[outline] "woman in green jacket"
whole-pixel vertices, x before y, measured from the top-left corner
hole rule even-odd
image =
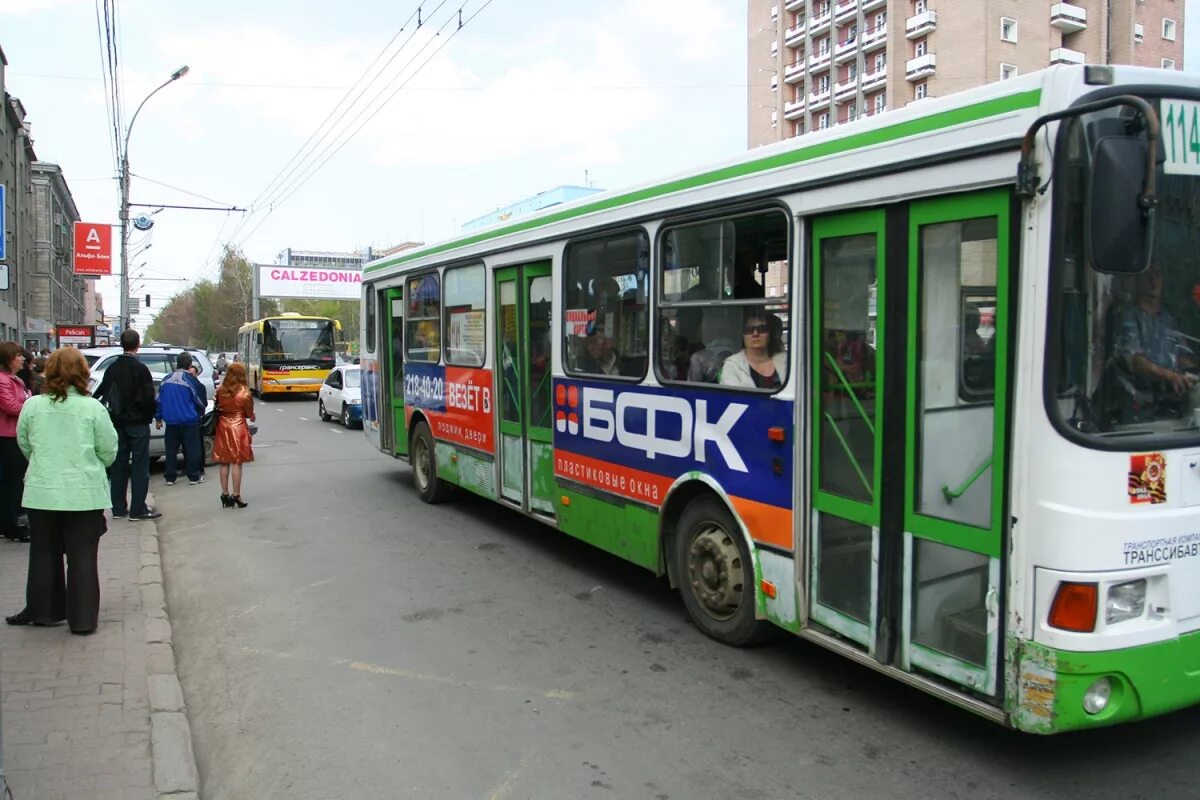
[[[23,505],[28,509],[32,532],[25,607],[20,613],[5,618],[8,625],[51,625],[66,619],[72,633],[86,635],[95,631],[99,613],[98,543],[106,528],[104,512],[111,504],[106,468],[116,459],[118,438],[105,407],[88,395],[89,368],[82,354],[75,348],[59,348],[47,360],[43,393],[24,403],[17,425],[17,443],[29,462],[24,485]],[[64,581],[64,554],[69,568]]]

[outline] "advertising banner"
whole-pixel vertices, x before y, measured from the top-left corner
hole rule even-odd
[[[426,412],[435,438],[449,441],[491,454],[495,453],[492,393],[492,374],[490,370],[439,366],[409,363],[405,365],[405,403],[410,408],[421,408]]]
[[[258,297],[269,297],[309,299],[356,300],[360,297],[362,273],[356,270],[318,269],[259,264],[255,266],[258,271]]]
[[[74,275],[107,276],[112,274],[112,226],[108,224],[81,222],[74,222]]]
[[[59,347],[92,347],[94,340],[94,326],[56,326],[56,336]]]

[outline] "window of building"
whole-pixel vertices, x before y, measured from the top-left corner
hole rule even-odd
[[[874,63],[875,67],[875,71],[883,70],[886,65],[886,53],[879,53],[875,55]]]
[[[595,239],[573,242],[566,248],[564,286],[564,365],[568,373],[638,379],[645,375],[649,352],[648,313],[649,238],[642,229],[609,234]]]
[[[445,345],[445,364],[467,367],[481,367],[484,363],[486,351],[485,299],[486,293],[486,268],[480,264],[446,270],[444,277],[445,285],[445,324],[443,338]]]
[[[886,92],[882,92],[874,97],[874,113],[880,113],[886,109]]]
[[[927,9],[927,0],[916,0],[914,10],[914,14],[917,15],[924,13]]]
[[[793,128],[793,136],[801,136],[804,132],[804,126],[802,121],[795,121]]]
[[[436,363],[440,356],[440,319],[441,299],[439,278],[436,272],[410,278],[407,282],[406,294],[407,300],[406,329],[407,357],[409,361]]]
[[[818,116],[817,125],[817,130],[826,130],[829,126],[829,116],[827,112],[823,112]]]
[[[829,53],[830,37],[824,37],[818,41],[817,46],[818,55],[824,55]]]
[[[778,123],[778,110],[772,110],[771,115],[771,126],[776,127]]]
[[[828,92],[830,88],[830,78],[828,74],[819,76],[818,83],[817,93],[822,94]]]
[[[661,380],[711,384],[773,392],[787,381],[788,311],[785,288],[789,279],[789,219],[784,213],[772,210],[724,219],[688,224],[667,230],[662,238],[662,263],[658,371]]]
[[[875,17],[875,30],[878,31],[884,27],[886,23],[886,12],[884,11],[878,13]]]
[[[1161,61],[1161,67],[1164,69],[1175,70],[1175,61],[1172,59],[1163,58]]]
[[[1000,80],[1006,80],[1018,76],[1018,68],[1014,65],[1001,63]]]
[[[914,92],[915,99],[919,100],[924,99],[927,95],[927,91],[928,87],[927,82],[922,82],[915,85]]]
[[[1134,24],[1134,37],[1135,43],[1141,43],[1144,39],[1144,26],[1140,23]]]
[[[848,66],[846,76],[847,80],[853,80],[857,77],[858,71],[857,62],[851,62]]]
[[[858,31],[857,24],[850,25],[843,42],[845,44],[853,43],[856,40]]]
[[[1165,18],[1162,21],[1162,38],[1166,40],[1175,41],[1176,37],[1176,24],[1174,20]]]
[[[857,116],[857,107],[856,103],[851,103],[848,105],[847,116],[847,121],[853,121]]]
[[[928,48],[927,40],[923,39],[915,42],[914,51],[915,57],[921,57],[927,54],[927,46]]]
[[[1000,37],[1003,41],[1015,43],[1018,41],[1018,25],[1016,20],[1008,17],[1001,17],[1001,28]]]

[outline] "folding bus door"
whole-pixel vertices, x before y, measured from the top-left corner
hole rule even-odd
[[[389,420],[394,430],[393,451],[396,455],[408,455],[408,438],[405,402],[404,359],[404,318],[405,308],[402,288],[398,287],[387,290],[387,321],[386,340],[382,345],[383,359],[388,401],[387,408],[382,412],[390,415]]]
[[[549,516],[554,514],[554,473],[553,468],[551,331],[552,283],[549,262],[500,269],[495,272],[497,306],[496,377],[500,416],[499,456],[502,499],[527,511]]]
[[[1000,620],[999,602],[1005,481],[1010,307],[1008,293],[1010,195],[1005,191],[989,191],[914,203],[909,210],[906,474],[905,480],[903,606],[900,659],[904,668],[932,673],[991,696],[996,693]]]

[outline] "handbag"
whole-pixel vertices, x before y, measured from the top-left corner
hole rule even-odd
[[[216,426],[218,417],[217,409],[213,409],[202,416],[200,423],[200,430],[203,437],[210,437],[215,435]]]

